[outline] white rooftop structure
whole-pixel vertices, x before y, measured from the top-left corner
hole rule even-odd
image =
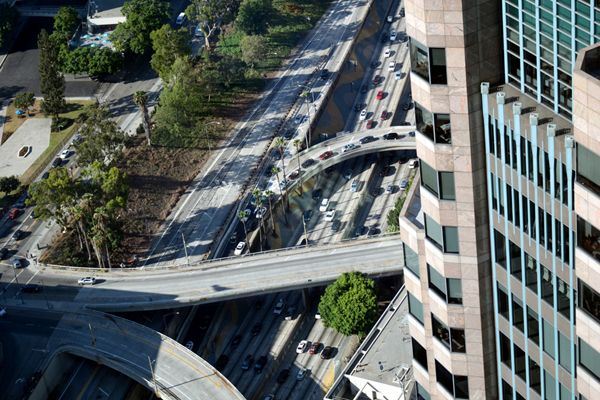
[[[101,27],[111,27],[115,26],[119,23],[125,22],[126,18],[122,13],[121,10],[125,0],[89,0],[88,5],[88,16],[87,21],[90,26]]]

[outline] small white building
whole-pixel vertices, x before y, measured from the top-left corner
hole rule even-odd
[[[114,30],[117,24],[121,23],[126,21],[126,17],[122,14],[121,10],[125,0],[89,0],[87,7],[87,23],[89,32],[94,33],[104,32]]]

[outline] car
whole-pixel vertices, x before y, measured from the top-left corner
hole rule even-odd
[[[181,26],[186,22],[187,18],[185,13],[184,12],[180,12],[176,19],[176,24],[177,26]]]
[[[389,48],[387,48],[384,53],[384,57],[386,58],[390,56],[391,54],[391,49]]]
[[[19,229],[13,233],[13,238],[18,241],[19,240],[23,239],[25,235],[25,232]]]
[[[284,300],[280,298],[276,304],[273,310],[273,313],[277,315],[280,315],[282,312],[285,304]]]
[[[272,394],[268,394],[263,397],[263,400],[275,400],[275,394],[271,393]]]
[[[356,112],[360,112],[362,110],[363,106],[363,104],[358,103],[354,105],[354,111]]]
[[[288,306],[286,313],[285,320],[288,321],[293,320],[295,317],[296,308],[293,306]]]
[[[382,91],[378,91],[376,95],[376,100],[382,100],[384,96],[384,92]]]
[[[388,15],[386,19],[388,23],[394,22],[393,21],[393,17],[392,15]]]
[[[377,235],[381,233],[380,229],[374,226],[368,228],[367,234],[368,236],[372,236]]]
[[[191,351],[193,350],[194,343],[192,342],[194,341],[188,341],[185,346],[187,348]]]
[[[63,161],[61,158],[55,158],[52,162],[51,166],[54,168],[61,166]]]
[[[94,285],[96,282],[96,278],[94,277],[83,277],[78,280],[78,285],[82,286],[85,285]]]
[[[351,192],[356,192],[358,191],[359,181],[355,179],[355,180],[352,181],[351,188]]]
[[[241,365],[241,369],[244,371],[246,371],[250,369],[254,362],[254,358],[252,355],[248,354],[244,359]]]
[[[260,207],[256,212],[255,216],[257,220],[258,219],[262,219],[265,215],[267,211],[267,208],[265,207]]]
[[[320,359],[328,359],[332,356],[334,351],[333,347],[329,346],[326,346],[321,353],[320,357],[322,358]]]
[[[238,242],[238,235],[237,231],[234,231],[232,235],[229,240],[230,244],[236,244],[234,243]]]
[[[388,185],[387,185],[386,189],[386,193],[390,194],[394,192],[394,185],[390,184]]]
[[[42,290],[42,286],[35,284],[27,284],[21,288],[21,292],[26,293],[37,293],[41,291]]]
[[[407,111],[411,109],[413,105],[411,100],[411,102],[407,102],[402,105],[402,109],[405,111]]]
[[[345,169],[343,176],[346,180],[350,180],[352,178],[353,172],[351,169],[347,169],[346,171]]]
[[[408,165],[408,168],[415,169],[413,168],[417,168],[418,164],[418,160],[414,159],[410,161]]]
[[[353,233],[353,237],[358,237],[363,235],[365,230],[364,228],[366,228],[363,226],[360,226],[356,227]]]
[[[281,191],[285,190],[288,185],[288,181],[285,179],[284,179],[280,181],[279,186],[279,187]]]
[[[331,231],[334,232],[338,232],[341,226],[341,222],[338,220],[334,220],[332,223],[331,227]]]
[[[277,382],[278,384],[282,384],[286,381],[290,374],[290,370],[286,368],[286,369],[281,370],[279,374],[278,373]]]
[[[227,365],[229,360],[229,356],[225,354],[221,354],[217,360],[215,364],[215,368],[219,371],[222,372],[225,368]]]
[[[40,180],[46,180],[49,176],[49,171],[45,171],[40,178]]]
[[[360,143],[362,144],[366,144],[377,140],[378,139],[371,135],[367,136],[366,136],[360,139]]]
[[[8,257],[9,251],[7,248],[1,248],[0,251],[0,260],[3,260]]]
[[[326,212],[324,219],[325,221],[329,222],[333,221],[333,220],[335,216],[336,211],[334,210],[330,210]]]
[[[391,30],[390,33],[390,41],[395,41],[397,38],[397,32],[395,30]]]
[[[307,340],[301,340],[297,346],[296,351],[299,354],[304,353],[307,349],[309,344]]]
[[[299,169],[297,169],[293,171],[288,175],[288,179],[290,180],[294,180],[298,178],[300,176],[301,172]]]
[[[372,80],[374,86],[378,85],[381,81],[381,77],[379,75],[375,75],[373,78],[373,82]]]
[[[308,159],[302,162],[301,165],[302,168],[307,168],[311,166],[317,162],[315,160],[311,158],[312,159]]]
[[[295,116],[294,121],[295,124],[299,125],[304,121],[305,115],[300,114]]]
[[[408,181],[405,179],[404,179],[401,181],[400,188],[402,190],[406,189],[408,185]]]
[[[367,111],[368,110],[364,109],[360,112],[359,116],[359,120],[362,121],[366,119],[367,115]]]
[[[388,119],[390,117],[391,113],[390,114],[387,110],[383,110],[385,111],[382,111],[381,117],[380,117],[382,121],[384,121]]]
[[[366,85],[362,85],[360,91],[362,94],[367,93],[368,89],[368,86]]]
[[[309,209],[304,212],[303,217],[303,218],[305,222],[311,221],[310,220],[313,214],[313,210],[311,209]]]
[[[322,80],[326,80],[327,79],[329,75],[329,71],[325,68],[320,71],[320,76]]]
[[[297,131],[294,129],[288,129],[282,136],[286,139],[288,140],[292,139],[295,135]]]
[[[323,198],[320,205],[319,210],[321,212],[326,212],[328,208],[329,204],[329,199],[327,198]]]
[[[240,334],[236,334],[233,338],[231,342],[231,346],[232,348],[236,348],[240,343],[242,339],[242,337]]]
[[[371,119],[367,121],[366,126],[367,129],[372,129],[374,127],[375,123],[373,119]]]
[[[333,156],[333,152],[330,150],[323,152],[319,157],[320,160],[326,160],[332,157]]]
[[[376,60],[372,62],[371,61],[370,67],[374,69],[378,67],[380,65],[380,61]]]
[[[264,355],[259,357],[254,366],[254,369],[256,373],[261,373],[265,366],[267,362],[267,357]]]
[[[387,176],[390,170],[389,166],[385,166],[379,171],[378,175],[381,177]]]
[[[401,121],[397,124],[400,126],[410,126],[411,124],[410,122],[406,121]],[[413,134],[412,136],[414,136],[414,131]]]
[[[6,309],[4,308],[0,308],[0,317],[2,317],[6,315],[7,313]]]
[[[355,149],[360,147],[353,143],[348,143],[343,147],[343,151],[344,153]]]
[[[235,250],[234,251],[234,255],[238,256],[242,254],[246,246],[246,244],[244,241],[240,241],[236,246]]]
[[[319,350],[320,350],[321,344],[320,342],[313,342],[310,347],[308,353],[312,355],[317,354],[318,354]]]
[[[399,138],[399,135],[395,132],[390,132],[388,133],[383,135],[383,139],[386,140],[394,140]]]
[[[393,72],[395,70],[396,66],[396,62],[394,61],[390,61],[388,64],[388,71]]]
[[[252,336],[257,336],[260,332],[262,328],[262,323],[260,322],[256,322],[251,329],[251,332]]]
[[[409,134],[410,137],[415,137],[416,135],[416,131],[410,131]]]
[[[395,72],[394,76],[395,80],[400,80],[402,76],[402,72],[400,71],[395,71]]]
[[[405,10],[403,6],[400,10],[399,15],[400,17],[404,17],[405,15]]]
[[[315,189],[312,191],[312,195],[311,195],[313,200],[319,200],[321,198],[322,194],[322,189]]]
[[[11,208],[8,214],[8,219],[13,220],[17,218],[21,212],[22,211],[18,208],[14,207],[15,208]]]
[[[296,380],[301,381],[309,374],[310,370],[306,368],[301,368],[298,372],[296,376]]]
[[[71,141],[71,146],[79,144],[83,141],[83,137],[79,134],[75,134],[77,135],[74,135]]]
[[[68,149],[64,149],[59,155],[59,158],[63,159],[61,160],[66,160],[68,158],[72,155],[72,151]]]

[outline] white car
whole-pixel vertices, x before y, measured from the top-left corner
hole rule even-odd
[[[257,219],[262,219],[266,213],[267,209],[266,207],[262,207],[257,210],[255,215]]]
[[[187,18],[184,12],[182,12],[177,16],[176,20],[176,24],[177,26],[181,26],[186,22]]]
[[[394,30],[393,29],[390,33],[390,41],[395,41],[397,37],[397,32]]]
[[[394,71],[396,67],[396,65],[395,61],[390,61],[388,64],[388,71]]]
[[[413,168],[417,168],[418,164],[418,160],[414,159],[410,161],[408,165],[408,168],[415,169]]]
[[[393,22],[393,18],[395,18],[391,15],[388,15],[387,18],[387,22],[389,23]]]
[[[395,80],[400,80],[402,75],[402,72],[400,71],[396,71],[394,75]]]
[[[72,152],[71,150],[65,149],[59,155],[60,159],[65,160],[71,156]]]
[[[390,56],[391,54],[391,49],[389,48],[387,48],[384,53],[384,57],[386,58]]]
[[[0,317],[1,317],[7,314],[7,312],[5,308],[0,308]]]
[[[305,116],[300,114],[298,115],[296,115],[294,119],[294,123],[298,125],[302,123],[304,120]]]
[[[323,198],[320,205],[319,210],[321,212],[326,212],[328,208],[329,203],[329,199],[327,198]]]
[[[303,353],[307,350],[308,346],[308,342],[307,340],[304,340],[300,341],[296,349],[296,352],[299,354]]]
[[[333,220],[335,216],[335,210],[330,210],[326,212],[325,217],[324,216],[325,221],[329,222],[333,221]]]
[[[360,121],[362,121],[366,120],[367,114],[367,110],[363,109],[360,113],[359,118]]]
[[[279,315],[282,313],[284,306],[284,301],[283,299],[279,299],[274,308],[273,311],[274,314]]]
[[[238,256],[242,254],[246,246],[246,243],[242,241],[238,243],[234,251],[234,255]]]
[[[96,278],[94,277],[83,277],[78,280],[78,284],[82,286],[85,285],[94,285],[96,281]]]

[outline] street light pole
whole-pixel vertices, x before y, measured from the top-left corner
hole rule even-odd
[[[92,323],[88,323],[89,331],[90,329],[91,338],[91,342],[92,346],[96,347],[96,338],[95,338],[91,324]]]
[[[183,245],[186,259],[187,266],[189,267],[189,259],[187,249],[187,244],[186,244],[183,232],[181,233]]]
[[[302,216],[303,228],[304,230],[305,246],[308,247],[308,238],[307,233],[306,222],[304,218],[304,216]]]
[[[154,386],[154,393],[157,398],[160,398],[157,382],[155,376],[154,370],[153,368],[151,359],[149,355],[147,356],[151,373]]]

